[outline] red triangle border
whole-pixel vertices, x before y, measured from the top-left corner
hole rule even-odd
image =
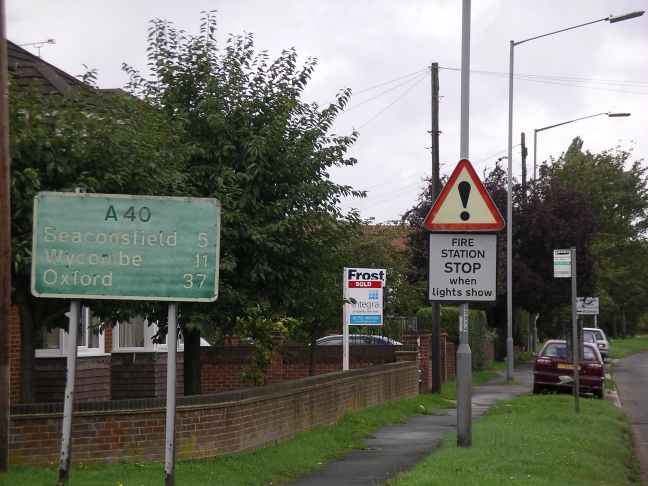
[[[448,230],[457,231],[475,231],[498,230],[504,228],[505,222],[489,194],[486,190],[482,182],[477,175],[470,161],[466,159],[461,159],[451,175],[447,183],[426,217],[423,224],[424,228],[433,231],[444,231]],[[470,223],[466,222],[448,223],[431,223],[442,206],[450,192],[454,187],[457,179],[464,168],[466,169],[473,182],[475,187],[479,192],[495,220],[493,223]]]

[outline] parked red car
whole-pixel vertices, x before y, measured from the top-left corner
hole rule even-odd
[[[533,393],[540,393],[546,389],[571,389],[573,374],[573,362],[567,360],[567,346],[565,340],[549,340],[543,347],[535,361],[534,370],[534,380]],[[584,359],[579,361],[579,392],[591,392],[598,398],[602,399],[605,393],[605,373],[604,362],[609,362],[609,359],[603,360],[596,345],[591,343],[584,343]]]

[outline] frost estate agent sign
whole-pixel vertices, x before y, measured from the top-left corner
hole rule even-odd
[[[34,211],[32,279],[32,294],[41,297],[151,300],[212,302],[217,298],[220,224],[220,203],[214,199],[184,198],[42,192],[34,197]]]
[[[345,304],[347,320],[346,324],[355,325],[383,325],[383,303],[386,269],[344,268],[344,299],[354,299],[355,303]]]

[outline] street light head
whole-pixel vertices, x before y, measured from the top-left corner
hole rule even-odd
[[[643,15],[645,11],[634,11],[636,12],[632,12],[625,14],[617,16],[612,15],[607,19],[610,23],[610,24],[639,17]]]
[[[615,113],[611,112],[607,114],[609,118],[610,117],[626,117],[631,116],[631,113]]]

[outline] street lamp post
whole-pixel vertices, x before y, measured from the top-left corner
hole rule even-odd
[[[514,62],[514,48],[518,45],[533,40],[600,22],[607,20],[610,24],[639,17],[643,15],[645,11],[636,11],[617,16],[611,16],[586,23],[563,29],[516,42],[511,39],[510,44],[509,94],[508,152],[508,174],[507,223],[507,325],[508,329],[507,346],[507,379],[513,379],[513,348],[512,325],[512,180],[513,114],[513,84]]]
[[[605,115],[609,117],[627,117],[632,115],[629,113],[623,113],[603,112],[605,113],[600,113],[560,123],[534,130],[534,169],[533,176],[535,180],[537,176],[536,172],[537,168],[537,133],[543,131],[560,126],[574,122],[598,116]]]

